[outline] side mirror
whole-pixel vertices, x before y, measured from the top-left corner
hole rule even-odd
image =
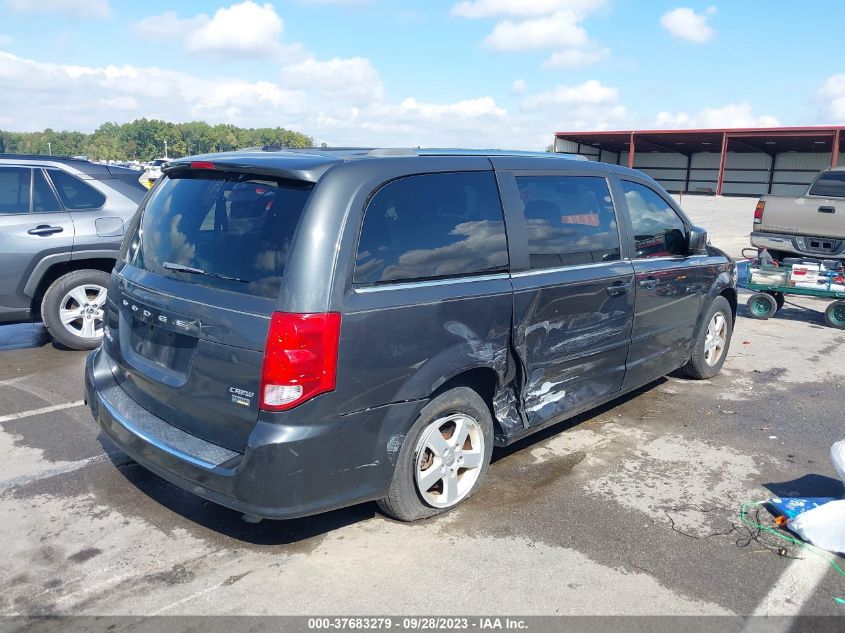
[[[688,247],[689,255],[703,255],[707,254],[708,233],[703,227],[693,226],[688,232]]]

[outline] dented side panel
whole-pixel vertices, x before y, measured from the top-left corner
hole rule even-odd
[[[625,374],[625,364],[631,335],[635,294],[633,268],[630,262],[617,262],[519,274],[513,275],[514,295],[514,345],[524,366],[525,376],[522,391],[522,403],[530,426],[540,425],[553,419],[565,417],[568,412],[613,394],[621,389]]]

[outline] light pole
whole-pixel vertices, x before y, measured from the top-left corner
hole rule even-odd
[[[52,155],[52,146],[51,142],[48,141],[48,152],[51,157]]]
[[[168,144],[166,140],[164,142],[164,158],[168,158],[168,150],[167,146]]]

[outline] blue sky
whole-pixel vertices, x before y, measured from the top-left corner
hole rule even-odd
[[[845,63],[841,55],[841,24],[845,23],[845,3],[837,0],[792,1],[544,0],[307,0],[249,1],[0,0],[0,128],[18,130],[51,128],[89,131],[102,122],[148,117],[291,127],[329,144],[505,147],[541,149],[556,130],[789,125],[845,124]]]

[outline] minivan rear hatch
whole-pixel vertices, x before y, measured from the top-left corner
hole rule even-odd
[[[258,415],[263,353],[270,319],[275,308],[292,239],[314,183],[260,173],[216,169],[213,164],[202,163],[169,172],[155,188],[134,224],[124,246],[118,276],[112,286],[104,347],[114,361],[113,372],[124,391],[141,406],[173,426],[213,443],[242,453]]]

